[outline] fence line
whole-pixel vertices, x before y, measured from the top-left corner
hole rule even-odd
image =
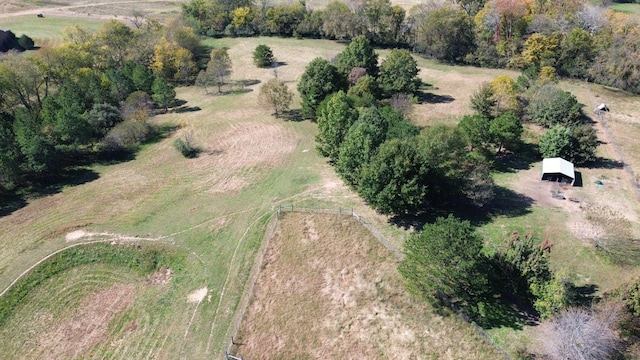
[[[234,337],[236,336],[252,295],[270,241],[274,234],[275,228],[280,217],[280,212],[302,212],[347,215],[353,217],[360,223],[384,246],[394,254],[398,260],[403,260],[403,254],[394,246],[374,227],[360,215],[355,212],[351,209],[339,208],[338,210],[332,209],[312,208],[296,207],[292,204],[287,206],[280,205],[276,211],[266,230],[261,247],[250,274],[248,286],[242,297],[238,315],[236,317],[233,327],[231,340],[225,352],[225,360],[242,360],[242,358],[232,355],[230,351],[234,344]],[[511,360],[511,358],[505,350],[490,337],[486,331],[472,320],[459,308],[451,304],[450,308],[462,319],[473,327],[480,335],[491,343],[503,356],[506,360]]]
[[[235,343],[234,342],[234,338],[237,334],[254,291],[254,287],[257,281],[267,249],[268,249],[270,241],[274,234],[279,217],[280,209],[278,209],[268,224],[264,235],[263,240],[251,270],[248,280],[248,286],[246,287],[239,304],[238,311],[232,329],[232,333],[230,342],[225,352],[225,360],[242,360],[242,358],[232,355],[231,354],[231,349]]]

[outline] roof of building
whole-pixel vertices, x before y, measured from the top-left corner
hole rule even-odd
[[[558,157],[554,158],[547,158],[543,159],[542,168],[542,174],[549,173],[560,173],[573,179],[575,178],[574,165],[570,162]]]

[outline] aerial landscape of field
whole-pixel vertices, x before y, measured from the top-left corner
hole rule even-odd
[[[352,358],[375,359],[478,359],[521,358],[522,352],[544,353],[538,334],[542,320],[526,318],[536,310],[524,309],[512,322],[482,313],[480,321],[471,321],[461,312],[443,310],[408,292],[398,269],[406,240],[443,213],[427,210],[417,219],[380,212],[353,189],[317,149],[318,123],[300,115],[303,101],[296,88],[308,64],[316,58],[333,60],[346,48],[346,41],[278,36],[199,36],[206,50],[225,49],[233,66],[221,89],[175,83],[177,105],[167,111],[156,111],[147,123],[158,131],[125,158],[109,161],[95,160],[77,166],[54,185],[0,197],[0,359],[193,359],[237,356],[246,359]],[[595,300],[640,277],[635,250],[640,254],[640,146],[640,96],[613,87],[564,77],[556,85],[573,94],[597,136],[596,160],[577,167],[582,185],[572,187],[540,180],[542,159],[538,154],[496,156],[491,174],[496,192],[493,201],[466,217],[481,237],[487,253],[501,249],[515,233],[531,235],[548,243],[550,269],[570,273],[572,282]],[[171,23],[188,1],[141,0],[135,1],[32,1],[0,0],[0,29],[31,36],[40,51],[65,44],[66,29],[75,24],[92,34],[113,19],[133,28],[134,10],[161,23]],[[422,86],[405,117],[423,132],[444,124],[456,126],[463,116],[475,113],[471,99],[480,87],[501,76],[517,79],[521,71],[446,63],[414,54]],[[293,92],[292,110],[279,117],[259,99],[261,86],[276,77]],[[264,43],[273,51],[278,66],[263,68],[254,66],[253,50]],[[543,127],[527,122],[522,135],[525,149],[536,148]],[[176,139],[187,139],[200,150],[195,158],[187,158],[174,148]],[[391,46],[375,49],[381,61],[394,55]],[[592,109],[604,102],[612,110],[598,117]],[[616,238],[631,239],[629,247],[618,251]],[[310,8],[324,8],[329,1],[306,2]],[[408,10],[418,1],[391,2]],[[615,10],[633,15],[635,6]],[[600,250],[611,251],[615,260],[601,255]]]

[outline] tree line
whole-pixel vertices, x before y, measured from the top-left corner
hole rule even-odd
[[[274,5],[265,0],[257,2],[250,0],[194,0],[182,5],[183,18],[200,34],[211,36],[252,36],[256,35],[319,38],[348,41],[358,36],[364,36],[375,46],[406,48],[418,54],[446,62],[491,67],[540,70],[544,67],[551,67],[557,75],[594,81],[640,94],[640,74],[636,59],[640,53],[640,25],[630,16],[597,6],[586,0],[556,1],[500,0],[470,0],[428,1],[415,6],[407,11],[387,0],[359,0],[346,2],[334,0],[321,9],[312,9],[303,2]]]

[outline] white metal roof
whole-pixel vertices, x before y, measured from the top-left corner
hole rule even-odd
[[[569,177],[575,179],[574,165],[570,162],[558,157],[556,158],[547,158],[543,159],[542,168],[542,174],[549,173],[560,173]]]

